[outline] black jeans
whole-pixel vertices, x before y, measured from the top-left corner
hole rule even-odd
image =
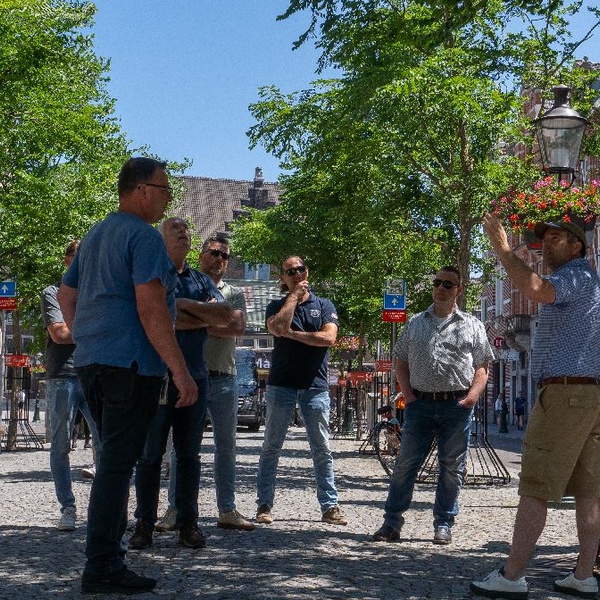
[[[91,490],[89,503],[86,556],[87,560],[84,572],[88,574],[119,570],[123,564],[123,553],[121,549],[121,539],[126,529],[130,482],[134,466],[142,453],[150,421],[156,412],[164,379],[160,377],[138,375],[135,367],[123,368],[95,364],[77,369],[90,410],[98,427],[102,450]]]
[[[187,407],[175,408],[178,398],[178,391],[170,379],[168,389],[167,404],[159,406],[158,410],[151,422],[142,457],[137,464],[135,472],[135,483],[137,504],[135,517],[152,523],[156,523],[159,498],[161,465],[171,427],[173,432],[173,445],[177,459],[176,474],[170,474],[176,478],[176,505],[178,513],[178,524],[185,522],[196,522],[198,517],[198,499],[200,472],[200,462],[199,455],[206,417],[208,394],[208,379],[195,380],[198,387],[198,399],[196,403]]]

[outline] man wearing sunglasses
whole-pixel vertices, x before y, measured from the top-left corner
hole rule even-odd
[[[208,411],[210,416],[215,448],[214,465],[214,474],[219,517],[216,525],[221,528],[251,531],[256,527],[236,509],[235,497],[236,487],[236,442],[238,399],[238,389],[235,360],[236,337],[243,335],[246,327],[246,305],[243,291],[223,281],[230,255],[229,239],[219,236],[206,238],[202,246],[200,258],[200,271],[210,278],[224,298],[232,306],[233,316],[229,322],[220,326],[212,325],[207,328],[208,337],[205,350],[206,360],[209,374]],[[171,458],[169,489],[169,506],[162,520],[157,524],[156,529],[160,531],[176,529],[177,513],[175,497],[176,467],[177,461],[173,454]]]
[[[518,507],[515,519],[511,549],[503,567],[493,571],[485,579],[471,583],[471,591],[486,597],[524,599],[529,595],[525,572],[545,525],[548,501],[559,501],[563,495],[574,496],[576,507],[576,523],[579,542],[579,557],[571,574],[554,582],[555,590],[571,595],[587,598],[597,598],[598,585],[593,573],[600,532],[600,279],[586,259],[586,236],[583,230],[571,222],[558,221],[537,224],[533,232],[542,242],[543,265],[551,274],[543,277],[534,271],[511,250],[505,230],[495,215],[487,214],[483,221],[484,229],[497,256],[513,284],[532,301],[541,303],[531,359],[531,370],[538,387],[538,395],[527,426],[523,444]]]
[[[404,520],[403,514],[410,506],[417,475],[434,442],[437,438],[439,471],[433,514],[433,544],[448,545],[452,540],[452,528],[458,512],[458,497],[464,479],[473,409],[484,389],[488,379],[488,362],[495,359],[482,322],[473,316],[458,309],[456,301],[463,291],[459,270],[451,266],[443,266],[432,281],[433,303],[427,310],[412,317],[403,328],[393,352],[396,360],[396,377],[406,402],[402,442],[390,483],[383,525],[373,536],[375,541],[395,542],[400,540],[400,533]]]
[[[265,437],[260,456],[257,481],[257,523],[270,524],[275,519],[271,511],[274,504],[276,476],[279,456],[297,403],[304,421],[312,455],[317,486],[317,497],[321,510],[320,518],[324,522],[336,525],[347,525],[348,521],[338,507],[338,494],[334,480],[333,459],[329,445],[329,425],[328,348],[335,343],[338,329],[338,318],[335,307],[330,300],[316,296],[309,288],[307,266],[299,256],[291,256],[284,260],[281,269],[281,289],[288,294],[281,299],[271,301],[266,310],[266,327],[274,337],[271,368],[266,390],[266,418]]]

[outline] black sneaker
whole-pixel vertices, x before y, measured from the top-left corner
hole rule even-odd
[[[189,548],[194,548],[194,549],[206,547],[206,541],[196,522],[185,522],[180,525],[179,532],[179,544]]]
[[[83,574],[82,578],[81,589],[82,593],[89,593],[102,594],[117,593],[129,595],[151,591],[156,587],[157,583],[156,579],[138,575],[131,571],[124,565],[120,571],[97,574]]]
[[[129,549],[139,550],[147,548],[152,545],[152,540],[154,525],[151,523],[142,519],[137,519],[134,532],[128,542]]]
[[[396,542],[400,540],[400,530],[394,528],[384,523],[380,529],[376,531],[373,535],[373,540],[377,541]]]

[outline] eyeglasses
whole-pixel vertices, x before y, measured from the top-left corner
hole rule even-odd
[[[157,188],[162,189],[170,194],[172,194],[172,187],[169,185],[162,185],[148,182],[144,182],[144,186],[145,185]]]
[[[460,287],[455,283],[449,280],[434,279],[432,283],[435,288],[437,288],[441,285],[442,286],[446,289],[451,289],[454,287]]]
[[[216,258],[220,257],[222,260],[226,261],[230,258],[230,254],[220,251],[216,249],[209,249],[211,250],[206,250],[205,253],[207,253],[213,257]]]
[[[304,273],[307,269],[306,265],[301,265],[296,267],[285,269],[284,268],[283,273],[288,276],[293,276],[297,274],[298,273]]]

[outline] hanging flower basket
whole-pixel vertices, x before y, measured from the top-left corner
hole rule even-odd
[[[537,222],[550,222],[563,221],[572,222],[580,226],[585,231],[592,231],[595,225],[596,218],[600,213],[600,181],[594,180],[588,185],[581,187],[569,187],[566,182],[558,182],[551,176],[536,182],[531,190],[523,191],[511,190],[505,195],[491,203],[491,212],[497,215],[504,224],[514,232],[519,233],[532,232]]]

